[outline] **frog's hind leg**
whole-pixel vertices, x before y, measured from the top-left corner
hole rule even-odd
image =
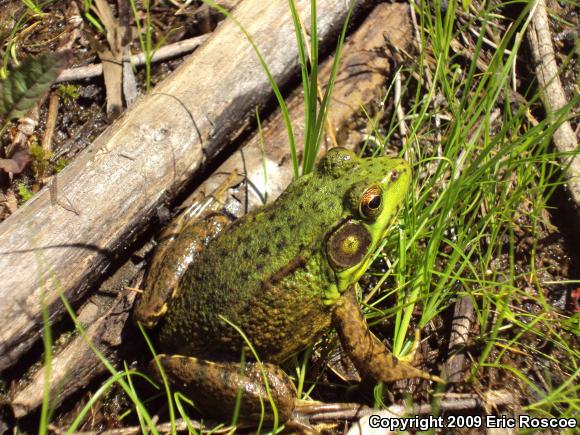
[[[394,357],[377,338],[372,335],[357,302],[353,285],[345,293],[336,304],[333,314],[333,323],[340,337],[341,342],[347,353],[361,374],[369,376],[377,381],[392,382],[397,380],[417,377],[443,383],[445,382],[440,378],[413,367],[410,362]]]
[[[275,407],[280,424],[289,419],[295,406],[296,390],[287,375],[277,365],[262,363],[263,373],[258,362],[246,362],[243,367],[237,362],[215,362],[191,357],[181,356],[159,355],[158,358],[165,374],[171,383],[191,398],[202,413],[226,421],[232,417],[240,393],[239,416],[242,421],[255,422],[262,420],[270,423],[274,420],[272,402]],[[156,378],[160,379],[160,375],[156,362],[151,360],[150,367]],[[266,379],[268,387],[264,384],[264,375]]]

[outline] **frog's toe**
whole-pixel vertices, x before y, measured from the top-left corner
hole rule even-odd
[[[159,355],[158,360],[170,382],[190,397],[203,414],[223,420],[230,420],[238,404],[241,421],[255,422],[259,421],[272,422],[274,418],[274,407],[280,424],[289,419],[295,407],[296,391],[288,376],[278,367],[272,364],[251,362],[246,363],[243,368],[236,362],[215,362],[191,357],[181,356]],[[157,379],[161,379],[158,367],[155,361],[151,361],[149,368]],[[267,381],[267,387],[264,382],[264,377]],[[238,402],[240,391],[241,396]]]

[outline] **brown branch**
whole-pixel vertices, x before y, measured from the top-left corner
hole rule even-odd
[[[558,73],[558,66],[556,62],[551,33],[548,22],[545,0],[539,0],[527,31],[527,39],[531,49],[536,71],[537,78],[540,89],[540,95],[549,119],[553,122],[557,121],[554,113],[568,104]],[[577,206],[580,207],[580,157],[578,153],[578,139],[569,122],[565,119],[553,133],[553,142],[559,152],[566,153],[577,153],[562,158],[561,162],[564,167],[571,195]]]
[[[385,417],[395,417],[399,418],[408,415],[424,415],[433,413],[433,407],[429,404],[416,405],[409,407],[398,405],[393,405],[385,410],[380,410],[356,404],[346,403],[340,403],[336,404],[320,404],[317,411],[317,405],[310,405],[304,414],[310,414],[307,418],[311,424],[322,422],[341,420],[350,420],[359,419],[363,420],[371,415],[379,415]],[[481,408],[488,412],[497,407],[518,404],[512,393],[506,390],[492,390],[484,393],[480,396],[471,394],[453,395],[453,397],[443,398],[438,404],[438,411],[466,411]],[[299,412],[302,412],[303,408],[299,407]]]
[[[465,352],[465,348],[469,340],[471,334],[478,334],[473,330],[476,319],[472,300],[468,295],[456,302],[454,312],[449,344],[449,352],[450,356],[445,365],[444,375],[448,383],[458,383],[462,381],[466,373],[468,360]]]
[[[163,61],[172,58],[188,53],[194,50],[209,38],[210,33],[195,37],[181,41],[159,48],[153,55],[151,59],[152,63]],[[56,83],[81,80],[96,77],[102,75],[103,71],[103,64],[94,64],[86,66],[67,69],[63,70],[56,80]],[[133,66],[140,66],[146,63],[146,55],[143,53],[130,56],[130,61]]]

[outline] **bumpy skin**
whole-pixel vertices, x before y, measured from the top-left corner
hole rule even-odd
[[[151,327],[159,322],[159,345],[162,351],[182,356],[161,355],[161,363],[170,379],[185,388],[196,399],[217,404],[205,410],[225,419],[233,412],[225,404],[234,402],[239,387],[248,392],[241,404],[242,414],[254,415],[264,388],[254,367],[246,366],[240,378],[239,352],[247,347],[240,335],[224,318],[241,329],[255,348],[261,360],[276,363],[283,361],[309,344],[333,323],[358,368],[378,380],[388,381],[413,376],[433,378],[407,364],[395,360],[370,333],[354,297],[354,285],[367,268],[372,253],[383,238],[403,202],[410,183],[411,170],[403,160],[384,157],[362,159],[346,149],[334,148],[323,158],[315,171],[294,181],[274,203],[233,223],[224,229],[226,217],[214,213],[183,228],[171,247],[163,246],[163,260],[154,259],[155,268],[149,272],[144,295],[138,303],[134,315],[135,319]],[[272,387],[281,422],[292,413],[295,392],[288,378],[272,364],[266,364],[266,374]]]
[[[210,348],[212,354],[232,355],[236,360],[244,343],[237,331],[219,317],[224,316],[244,332],[262,359],[279,363],[310,343],[330,325],[333,304],[350,284],[356,282],[366,267],[366,260],[361,260],[353,269],[337,273],[328,262],[326,246],[329,234],[342,222],[352,218],[366,227],[373,240],[366,252],[372,253],[402,202],[409,184],[410,170],[404,160],[388,158],[361,159],[346,150],[330,151],[322,161],[317,171],[295,180],[274,203],[235,222],[206,247],[180,280],[178,296],[171,303],[159,336],[163,350],[185,355],[204,355]],[[360,197],[351,195],[358,185],[366,187],[379,183],[383,188],[382,220],[366,221],[358,213]]]
[[[210,209],[203,219],[195,220],[188,216],[187,211],[172,221],[160,236],[158,245],[148,271],[143,294],[137,301],[134,311],[134,318],[141,322],[146,328],[153,328],[167,311],[168,301],[174,297],[179,288],[178,283],[190,264],[198,260],[199,255],[208,243],[224,230],[232,221],[230,217],[221,213],[217,213]]]

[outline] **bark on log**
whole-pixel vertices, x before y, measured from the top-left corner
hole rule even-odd
[[[349,136],[341,131],[350,130],[352,117],[357,114],[361,105],[365,106],[381,97],[383,86],[390,73],[389,55],[384,52],[386,34],[389,43],[400,49],[407,49],[412,35],[408,4],[379,4],[345,45],[329,116],[338,132],[339,144],[348,146]],[[211,193],[232,172],[247,173],[249,189],[242,187],[237,191],[230,191],[231,197],[252,209],[261,204],[261,198],[267,193],[270,201],[278,196],[292,178],[292,171],[285,127],[280,113],[264,124],[264,153],[269,170],[268,175],[269,183],[264,185],[263,163],[257,134],[250,138],[240,151],[231,156],[215,173],[193,193],[199,197],[201,192]],[[81,337],[76,337],[62,352],[54,357],[51,375],[51,406],[58,406],[63,400],[106,370]],[[118,313],[124,312],[126,305],[125,298],[120,298],[108,314],[96,322],[86,334],[108,359],[117,360],[116,349],[107,343],[122,341],[109,336],[116,334],[120,335],[123,330]],[[43,396],[44,373],[41,369],[33,375],[30,384],[15,394],[12,403],[15,415],[21,417],[40,406]],[[303,134],[303,99],[301,91],[297,89],[288,100],[290,115],[298,135]],[[123,282],[128,275],[137,273],[129,260],[109,281]],[[332,58],[321,66],[321,82],[325,83],[332,64]],[[107,287],[111,288],[116,284],[112,283]],[[116,275],[122,276],[115,281]]]
[[[0,225],[0,315],[4,325],[0,331],[0,371],[10,366],[40,338],[42,304],[46,306],[52,320],[62,315],[63,307],[59,297],[60,292],[72,302],[78,301],[97,279],[105,273],[116,253],[143,231],[159,206],[173,198],[192,178],[243,126],[253,109],[269,100],[271,90],[254,52],[234,23],[227,19],[215,32],[172,76],[161,83],[151,95],[139,101],[58,176],[58,189],[45,189]],[[246,0],[233,13],[254,38],[279,84],[284,83],[297,72],[297,48],[286,0],[267,1]],[[347,2],[319,0],[319,36],[324,43],[340,29],[347,11]],[[307,24],[309,0],[297,1]],[[355,0],[359,7],[368,0]]]

